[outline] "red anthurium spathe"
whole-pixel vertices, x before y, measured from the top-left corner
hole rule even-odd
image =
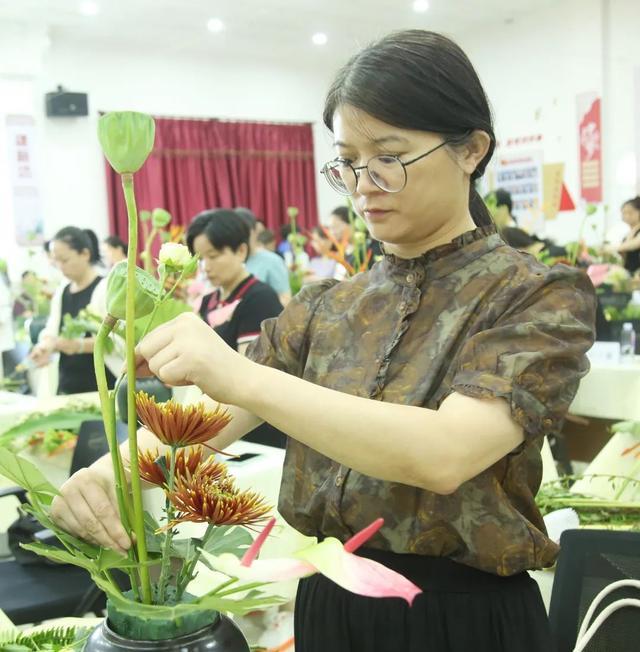
[[[328,538],[320,543],[315,543],[300,551],[292,558],[260,560],[256,556],[273,526],[276,519],[272,519],[247,551],[241,560],[229,553],[216,556],[203,552],[212,568],[229,576],[244,580],[264,582],[274,582],[300,578],[319,572],[340,586],[354,593],[370,597],[396,597],[404,599],[411,605],[416,595],[422,590],[401,575],[372,560],[352,554],[355,550],[368,541],[383,524],[383,519],[379,519],[353,537],[344,545],[335,538]]]

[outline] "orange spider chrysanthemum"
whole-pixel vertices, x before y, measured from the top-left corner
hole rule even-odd
[[[138,418],[143,425],[160,439],[162,443],[175,447],[183,447],[198,444],[204,444],[214,437],[231,421],[231,417],[226,410],[219,406],[213,411],[207,410],[202,403],[196,405],[182,406],[172,399],[162,404],[156,403],[155,399],[144,392],[137,392],[136,397],[136,407]]]
[[[228,473],[226,465],[217,461],[212,457],[208,457],[203,463],[204,449],[200,446],[188,448],[181,448],[177,450],[174,476],[179,477],[190,477],[198,471],[218,479],[224,477]],[[165,452],[163,461],[157,448],[147,450],[139,455],[138,461],[141,478],[154,485],[161,486],[168,484],[168,475],[171,464],[171,454],[169,450]]]
[[[182,522],[196,522],[214,525],[252,525],[264,520],[272,507],[265,503],[263,497],[253,492],[238,490],[233,479],[227,476],[221,479],[215,479],[205,473],[196,472],[191,478],[184,477],[176,478],[176,486],[174,491],[166,495],[179,515],[168,525],[173,526]]]

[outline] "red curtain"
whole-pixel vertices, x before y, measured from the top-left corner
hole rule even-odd
[[[241,206],[249,208],[279,237],[279,227],[288,221],[287,208],[295,205],[299,210],[298,221],[301,227],[309,229],[318,223],[316,196],[312,128],[310,124],[278,124],[251,122],[235,122],[215,120],[156,118],[156,134],[154,150],[144,166],[134,177],[138,209],[166,208],[172,215],[174,225],[188,225],[195,215],[205,209]],[[127,239],[127,217],[119,177],[106,163],[110,229],[111,233]]]

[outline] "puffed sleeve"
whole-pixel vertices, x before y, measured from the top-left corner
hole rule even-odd
[[[586,353],[594,341],[596,300],[594,288],[586,275],[579,270],[562,265],[557,265],[542,273],[534,274],[515,289],[509,308],[492,327],[472,335],[462,347],[452,385],[455,392],[479,398],[502,397],[510,403],[512,418],[523,427],[526,436],[534,437],[558,431],[578,388],[580,379],[590,370]]]
[[[308,350],[308,334],[310,325],[326,291],[338,282],[332,279],[328,279],[305,286],[299,293],[295,295],[278,317],[266,320],[262,323],[260,336],[250,344],[246,354],[248,358],[260,364],[284,371],[293,375],[302,376]]]

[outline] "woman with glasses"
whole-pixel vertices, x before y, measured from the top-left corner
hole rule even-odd
[[[216,448],[236,439],[262,419],[289,434],[278,510],[290,524],[306,534],[345,540],[379,516],[386,520],[381,530],[358,552],[404,574],[423,590],[410,607],[399,599],[371,599],[348,593],[319,574],[300,581],[295,612],[296,651],[419,652],[538,652],[552,648],[543,602],[527,570],[552,565],[559,548],[548,537],[534,499],[541,477],[540,447],[543,435],[557,431],[588,365],[585,355],[593,340],[594,290],[582,272],[561,265],[549,268],[503,244],[473,186],[494,153],[495,139],[488,101],[472,65],[458,46],[439,34],[418,30],[393,33],[357,53],[339,72],[327,95],[323,120],[335,139],[336,157],[322,168],[324,177],[337,192],[350,197],[374,237],[384,243],[385,257],[370,270],[340,282],[328,280],[303,288],[277,319],[267,321],[244,359],[230,349],[198,319],[187,314],[155,330],[138,346],[139,362],[169,384],[197,383],[211,398],[228,403],[235,419],[216,440]],[[61,520],[90,508],[66,497],[85,490],[72,480],[53,506]],[[112,510],[96,538],[107,545],[130,545]],[[93,488],[107,485],[107,465],[93,465]],[[147,433],[144,445],[158,445]]]

